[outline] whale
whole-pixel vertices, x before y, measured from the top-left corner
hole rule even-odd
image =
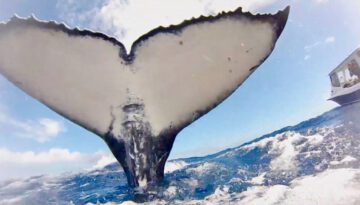
[[[138,38],[128,51],[117,39],[99,32],[68,27],[63,23],[39,20],[34,17],[22,18],[15,16],[0,25],[0,72],[4,77],[29,95],[57,113],[102,138],[124,170],[130,187],[146,190],[161,184],[164,177],[164,167],[178,132],[213,109],[229,96],[270,56],[286,24],[290,8],[286,7],[274,14],[254,14],[237,9],[232,11],[186,20],[177,25],[156,28]]]

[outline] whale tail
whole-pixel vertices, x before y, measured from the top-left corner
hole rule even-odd
[[[86,30],[70,29],[64,25],[53,22],[42,22],[33,18],[25,19],[14,17],[8,22],[0,25],[0,73],[28,94],[58,113],[103,138],[124,169],[130,186],[135,187],[145,187],[158,184],[164,176],[164,166],[170,152],[177,133],[192,122],[208,112],[220,103],[239,87],[248,77],[270,54],[287,21],[289,8],[276,14],[254,15],[242,12],[240,8],[235,11],[208,17],[202,17],[165,28],[159,27],[140,37],[133,45],[129,54],[123,45],[115,39],[102,34]]]

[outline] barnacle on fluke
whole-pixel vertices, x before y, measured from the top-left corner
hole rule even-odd
[[[172,147],[176,135],[185,127],[218,105],[246,80],[249,75],[270,55],[287,21],[289,8],[274,14],[254,15],[250,13],[244,13],[240,8],[232,12],[189,20],[177,25],[156,28],[135,41],[128,54],[123,44],[114,39],[103,34],[85,30],[71,29],[62,24],[38,21],[34,18],[24,19],[14,17],[8,22],[0,25],[0,73],[27,93],[58,113],[100,136],[107,144],[124,169],[130,186],[146,191],[160,183],[164,175],[164,166]]]

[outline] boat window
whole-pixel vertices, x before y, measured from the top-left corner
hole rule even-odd
[[[330,77],[332,86],[336,87],[340,87],[340,83],[338,77],[336,73],[332,74]]]
[[[352,76],[354,75],[358,77],[359,79],[360,77],[360,67],[358,63],[354,58],[353,61],[352,59],[348,65],[348,68]]]
[[[350,73],[349,69],[345,69],[344,72],[345,82],[347,82],[351,81],[352,74]]]
[[[339,81],[341,84],[345,83],[345,80],[343,71],[338,72],[336,73]]]
[[[354,59],[352,59],[348,64],[346,69],[344,70],[344,74],[345,82],[343,85],[343,87],[350,87],[358,83],[359,83],[360,75],[360,67],[356,60]]]

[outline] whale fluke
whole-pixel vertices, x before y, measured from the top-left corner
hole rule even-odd
[[[162,181],[164,174],[164,166],[172,147],[176,135],[185,127],[214,108],[239,87],[247,78],[271,53],[287,21],[289,7],[275,14],[255,15],[243,12],[240,8],[232,12],[189,20],[177,25],[156,28],[135,41],[128,54],[122,43],[106,35],[86,30],[71,29],[62,24],[38,21],[34,18],[23,19],[15,17],[6,23],[0,24],[0,73],[28,94],[58,113],[101,137],[107,144],[124,169],[130,186],[144,188],[154,186]]]

